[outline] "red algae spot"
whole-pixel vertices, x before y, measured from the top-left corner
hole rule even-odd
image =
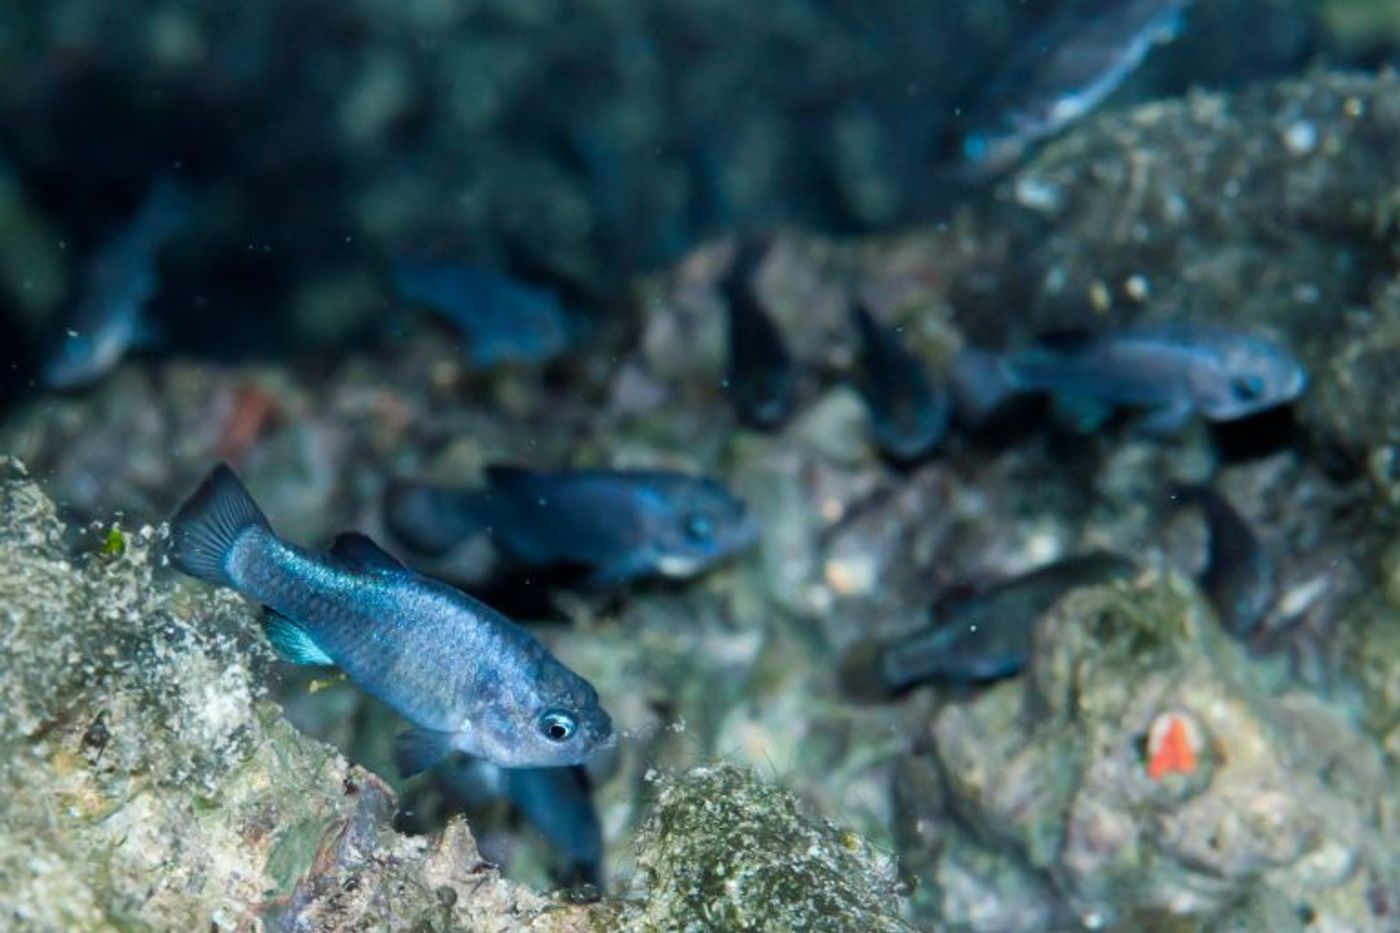
[[[266,431],[277,413],[277,400],[275,396],[250,383],[241,385],[235,392],[230,411],[222,426],[215,453],[222,459],[238,459],[250,449]]]
[[[1189,716],[1173,710],[1159,715],[1153,722],[1148,735],[1146,770],[1149,777],[1154,780],[1160,780],[1168,774],[1192,775],[1196,770],[1198,765],[1198,755],[1203,746],[1203,738],[1200,726]]]

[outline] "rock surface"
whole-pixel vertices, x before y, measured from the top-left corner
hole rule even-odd
[[[1229,96],[1203,95],[1088,121],[943,227],[842,244],[793,230],[780,234],[759,275],[759,292],[805,368],[798,415],[778,434],[737,433],[722,389],[723,316],[716,287],[732,247],[721,242],[638,284],[634,342],[607,335],[559,372],[474,373],[429,329],[334,365],[216,366],[197,360],[130,361],[91,395],[44,399],[15,410],[0,427],[0,449],[23,456],[71,520],[158,522],[216,458],[234,460],[282,533],[309,544],[351,527],[379,533],[378,498],[389,477],[412,476],[469,485],[487,463],[674,467],[719,476],[754,504],[765,529],[758,550],[687,586],[640,588],[617,600],[565,593],[540,635],[597,686],[627,736],[616,775],[598,790],[616,901],[565,907],[482,868],[460,823],[432,843],[398,838],[382,826],[389,799],[374,778],[292,732],[260,696],[265,662],[254,616],[240,600],[172,580],[151,564],[160,532],[66,533],[36,486],[12,474],[4,484],[0,737],[7,794],[0,868],[36,926],[234,924],[256,907],[271,921],[451,923],[679,925],[689,909],[761,925],[778,915],[720,899],[709,836],[679,838],[680,827],[734,827],[757,801],[770,801],[776,839],[802,840],[806,871],[853,882],[850,890],[811,891],[782,909],[841,904],[895,925],[883,847],[898,850],[911,922],[939,929],[1065,930],[1085,923],[1159,929],[1391,929],[1400,900],[1391,839],[1400,766],[1400,462],[1393,351],[1400,329],[1396,266],[1400,78],[1321,74]],[[956,437],[945,455],[909,471],[893,471],[871,451],[861,407],[842,381],[851,363],[843,304],[855,288],[938,369],[964,344],[1018,343],[1044,327],[1190,316],[1275,331],[1307,360],[1313,383],[1300,406],[1273,423],[1194,428],[1166,443],[1122,429],[1070,440],[1033,426],[1009,439]],[[834,671],[855,640],[917,628],[939,590],[1009,575],[1091,547],[1127,554],[1146,568],[1136,586],[1078,593],[1043,622],[1029,674],[981,692],[925,688],[886,706],[859,706],[840,693]],[[1185,580],[1199,559],[1200,531],[1162,515],[1165,487],[1210,480],[1250,521],[1278,565],[1280,598],[1256,645],[1228,642]],[[723,876],[782,886],[799,860],[753,836]],[[1196,767],[1150,776],[1150,747],[1179,719]],[[779,773],[811,817],[716,760]],[[722,790],[725,802],[698,819],[687,788]],[[859,835],[850,856],[818,816],[837,817]],[[353,723],[354,697],[336,715]]]

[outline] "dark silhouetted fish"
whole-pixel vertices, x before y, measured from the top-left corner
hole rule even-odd
[[[790,417],[794,406],[797,386],[797,371],[780,333],[761,305],[756,290],[757,275],[766,254],[766,245],[750,240],[741,240],[722,288],[728,311],[728,336],[729,358],[727,390],[741,422],[756,429],[769,430],[779,427]]]
[[[117,366],[129,351],[149,341],[154,331],[146,313],[159,287],[158,260],[163,249],[189,226],[193,214],[188,194],[176,181],[164,178],[154,182],[133,218],[88,260],[81,289],[70,310],[61,318],[62,329],[41,369],[44,385],[58,389],[76,389],[95,384]]]
[[[403,261],[394,264],[393,275],[395,286],[404,299],[428,306],[458,328],[467,339],[466,355],[472,364],[487,367],[508,362],[543,363],[559,356],[576,343],[584,331],[583,318],[563,307],[555,293],[507,278],[492,271],[461,263]]]
[[[945,438],[950,421],[951,405],[947,392],[932,380],[922,360],[902,346],[895,333],[877,323],[862,304],[857,303],[851,310],[852,323],[861,340],[855,384],[865,400],[870,414],[872,433],[880,450],[896,462],[916,462],[930,455]]]
[[[997,354],[971,349],[960,354],[953,363],[953,385],[959,417],[975,426],[1012,397],[1024,393],[1048,393],[1071,426],[1086,432],[1099,426],[1118,407],[1148,411],[1143,427],[1162,434],[1180,428],[1193,413],[1214,421],[1235,420],[1294,401],[1307,386],[1307,372],[1300,362],[1281,345],[1256,335],[1207,325],[1181,323],[1143,326],[1095,335],[1075,335],[1045,340],[1026,349]]]
[[[1276,571],[1272,560],[1248,524],[1232,505],[1216,492],[1204,486],[1179,486],[1173,492],[1173,501],[1179,507],[1198,507],[1204,517],[1208,536],[1207,560],[1198,582],[1210,600],[1223,626],[1234,636],[1244,639],[1254,633],[1274,604],[1277,593]]]
[[[388,704],[414,726],[400,744],[400,765],[408,775],[457,750],[506,766],[560,766],[580,763],[614,741],[611,721],[592,686],[557,660],[532,635],[492,609],[453,588],[405,568],[361,534],[341,535],[328,554],[314,553],[279,539],[233,472],[221,464],[172,518],[172,562],[183,572],[215,584],[229,587],[269,607],[268,638],[283,656],[296,663],[338,665],[356,685]]]
[[[988,177],[1012,168],[1034,144],[1054,135],[1098,107],[1140,65],[1154,46],[1168,42],[1180,34],[1189,0],[1101,0],[1089,3],[1064,3],[1064,10],[1023,44],[973,107],[962,139],[960,157],[972,177]]]
[[[689,577],[755,542],[757,529],[744,503],[714,480],[666,471],[585,470],[538,472],[512,467],[493,467],[487,470],[488,488],[468,491],[407,482],[391,487],[386,496],[385,519],[392,534],[408,548],[426,556],[439,555],[470,538],[485,533],[508,565],[533,568],[569,566],[587,568],[592,584],[615,584],[646,576]]]
[[[1107,552],[1094,552],[1057,561],[976,592],[953,591],[940,598],[932,610],[930,626],[889,641],[868,640],[854,647],[843,663],[842,680],[848,691],[859,697],[875,699],[892,696],[924,683],[966,685],[1014,676],[1027,666],[1034,623],[1071,589],[1134,577],[1138,570],[1130,560]]]
[[[581,766],[557,768],[501,768],[480,760],[455,757],[438,769],[437,775],[446,785],[448,792],[472,806],[480,806],[492,799],[507,799],[544,840],[553,854],[554,876],[559,883],[570,886],[584,884],[600,887],[602,879],[603,846],[602,829],[593,800],[592,785],[586,769]]]

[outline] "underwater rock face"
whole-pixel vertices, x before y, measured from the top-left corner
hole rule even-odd
[[[161,930],[230,929],[247,923],[267,930],[402,930],[456,926],[567,929],[573,913],[504,880],[481,860],[465,824],[453,823],[438,840],[407,839],[388,828],[394,797],[378,779],[296,732],[263,696],[257,669],[266,658],[253,606],[223,593],[183,584],[156,568],[162,535],[154,529],[106,535],[101,550],[77,561],[65,557],[54,506],[13,460],[0,466],[0,662],[0,879],[0,927],[37,930],[144,929]]]
[[[803,816],[793,794],[739,767],[721,763],[662,778],[655,809],[640,833],[637,861],[649,893],[646,903],[623,913],[624,926],[647,930],[704,929],[729,930],[801,930],[899,931],[909,929],[900,918],[893,861],[853,833]]]
[[[1285,340],[1312,372],[1309,390],[1299,402],[1299,420],[1319,445],[1329,444],[1383,472],[1379,483],[1393,494],[1397,441],[1393,393],[1376,392],[1381,384],[1393,384],[1397,304],[1393,259],[1400,235],[1400,76],[1387,71],[1378,75],[1318,74],[1307,79],[1269,84],[1232,95],[1198,94],[1096,119],[1052,144],[998,192],[1004,207],[1020,218],[1011,249],[1031,269],[1020,328],[1026,333],[1066,327],[1185,317],[1272,332]]]
[[[905,838],[911,859],[926,864],[941,898],[937,911],[946,919],[961,917],[975,929],[995,929],[1019,916],[1018,929],[1052,929],[1066,910],[1089,928],[1139,928],[1147,922],[1209,917],[1254,930],[1281,906],[1293,917],[1311,917],[1325,929],[1384,929],[1400,885],[1400,863],[1381,817],[1400,804],[1374,743],[1365,737],[1344,708],[1301,691],[1269,691],[1261,668],[1219,631],[1184,582],[1170,577],[1081,591],[1067,598],[1037,629],[1037,649],[1029,676],[942,710],[929,725],[938,786],[958,820],[940,823],[953,837]],[[1020,914],[991,915],[966,899],[1004,886],[1008,871],[1028,874],[1038,895]],[[932,779],[927,767],[905,766],[901,784]],[[1009,868],[976,852],[988,849],[1010,859]]]
[[[459,818],[434,837],[404,837],[391,828],[395,797],[383,781],[295,731],[263,696],[260,672],[268,659],[253,606],[224,592],[192,585],[159,568],[164,530],[112,531],[83,559],[66,558],[56,509],[14,460],[0,471],[0,621],[4,628],[0,715],[0,927],[41,930],[175,930],[252,928],[270,931],[674,929],[708,916],[724,929],[774,929],[840,922],[853,930],[901,930],[892,862],[857,835],[802,816],[791,792],[732,766],[708,767],[664,779],[657,811],[638,845],[646,899],[581,905],[550,900],[506,879],[481,857],[469,828]]]
[[[1320,74],[1235,95],[1203,95],[1085,121],[1007,181],[991,205],[968,206],[947,228],[846,245],[784,232],[763,271],[760,291],[805,369],[799,411],[779,436],[734,435],[723,392],[723,315],[715,293],[727,247],[710,248],[641,286],[640,344],[588,359],[566,391],[521,373],[475,380],[443,341],[418,336],[325,373],[312,366],[218,368],[197,360],[131,361],[92,394],[24,406],[0,427],[0,450],[21,451],[66,509],[87,519],[125,512],[155,522],[218,456],[234,459],[294,536],[311,540],[372,522],[382,483],[394,473],[466,483],[494,459],[548,466],[664,466],[718,475],[757,505],[766,527],[759,553],[681,590],[630,593],[620,610],[583,604],[552,634],[632,726],[688,723],[644,732],[599,798],[611,850],[649,819],[654,788],[639,776],[654,765],[679,774],[696,759],[774,760],[801,799],[898,848],[918,926],[994,931],[1210,924],[1212,929],[1393,929],[1400,896],[1391,841],[1373,827],[1395,826],[1400,752],[1400,558],[1393,507],[1400,502],[1400,303],[1393,263],[1400,121],[1398,79]],[[500,923],[683,924],[683,868],[668,847],[700,843],[653,820],[639,862],[661,901],[564,910],[473,866],[473,846],[459,823],[438,843],[410,843],[381,828],[385,799],[374,780],[291,732],[257,693],[257,622],[244,603],[190,584],[161,585],[139,534],[121,557],[68,560],[50,501],[17,477],[0,494],[0,653],[0,773],[7,777],[0,846],[0,914],[82,929],[118,916],[138,927],[236,921],[260,904],[267,925],[451,924],[508,896],[522,913]],[[1285,448],[1257,461],[1226,463],[1205,430],[1159,445],[1110,431],[1063,451],[1037,433],[992,452],[963,444],[906,476],[882,470],[869,446],[862,406],[839,382],[852,361],[842,319],[851,275],[935,369],[962,343],[1029,340],[1039,328],[1196,314],[1227,325],[1271,329],[1304,357],[1313,376]],[[1219,633],[1176,579],[1080,595],[1045,622],[1030,674],[971,696],[922,689],[890,706],[853,708],[831,678],[840,649],[862,635],[907,632],[937,591],[960,580],[1015,573],[1086,547],[1108,547],[1151,565],[1176,562],[1150,512],[1167,483],[1213,477],[1279,551],[1284,628],[1317,626],[1332,689],[1319,701],[1274,658],[1253,659]],[[236,417],[262,394],[274,412],[262,421]],[[755,907],[724,901],[712,909],[747,918]],[[762,878],[783,866],[750,851]]]

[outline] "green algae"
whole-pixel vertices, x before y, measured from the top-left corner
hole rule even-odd
[[[854,834],[802,815],[797,799],[779,784],[759,779],[748,769],[721,764],[695,768],[673,778],[662,778],[654,812],[641,833],[637,859],[650,893],[644,905],[631,908],[624,916],[624,926],[644,930],[695,928],[734,930],[813,929],[867,931],[907,929],[900,919],[893,861]]]

